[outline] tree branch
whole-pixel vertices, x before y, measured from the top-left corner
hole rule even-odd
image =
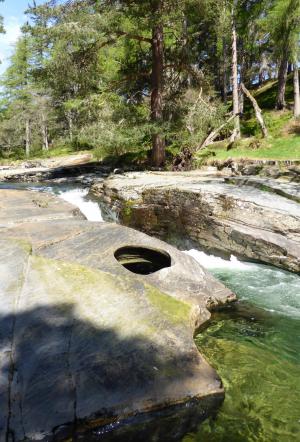
[[[152,44],[152,39],[150,38],[145,37],[138,35],[128,33],[123,31],[118,31],[120,32],[116,32],[116,34],[118,37],[122,37],[122,36],[130,38],[128,39],[133,39],[138,41],[145,42],[151,44]]]

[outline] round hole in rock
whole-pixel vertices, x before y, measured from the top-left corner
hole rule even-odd
[[[118,262],[128,270],[134,273],[144,275],[148,275],[156,272],[160,270],[171,266],[171,257],[167,252],[160,250],[150,248],[135,246],[128,246],[120,248],[116,251],[114,255]]]

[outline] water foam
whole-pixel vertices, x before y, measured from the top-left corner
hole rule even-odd
[[[194,249],[185,252],[196,260],[237,294],[240,300],[246,300],[268,311],[281,314],[289,317],[300,318],[300,279],[298,275],[270,266],[259,264],[241,262],[233,255],[229,261],[212,255],[208,255],[201,251]]]
[[[75,188],[70,190],[65,190],[59,191],[58,196],[62,199],[74,205],[79,208],[82,213],[84,214],[88,221],[95,222],[103,222],[103,217],[99,205],[95,202],[91,201],[87,201],[86,198],[88,194],[88,189],[80,188]]]
[[[219,269],[223,268],[235,270],[239,269],[240,270],[245,270],[245,271],[253,269],[253,265],[249,263],[244,263],[240,261],[232,254],[230,260],[226,260],[219,257],[213,255],[209,255],[200,250],[192,249],[184,252],[191,256],[203,266],[207,269],[214,269],[218,268]]]

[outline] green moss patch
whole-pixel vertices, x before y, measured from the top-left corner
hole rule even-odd
[[[149,285],[145,285],[147,297],[151,304],[171,322],[171,323],[176,324],[188,321],[190,316],[191,306],[185,302],[179,301],[166,294],[155,288]]]
[[[11,238],[26,254],[31,255],[32,253],[32,244],[26,240],[20,239]]]
[[[122,220],[125,224],[126,225],[130,223],[132,216],[133,207],[136,203],[137,202],[130,200],[126,200],[128,201],[124,201],[123,206],[121,213],[121,218]]]

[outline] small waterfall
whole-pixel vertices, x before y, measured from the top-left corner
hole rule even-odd
[[[80,211],[84,214],[88,221],[95,222],[104,222],[100,206],[97,202],[93,201],[88,197],[89,189],[80,185],[68,184],[52,184],[37,182],[39,183],[10,183],[0,183],[0,188],[5,189],[10,189],[29,190],[37,192],[46,192],[51,193],[66,201],[80,209]]]
[[[62,199],[70,203],[79,208],[82,213],[84,214],[88,221],[95,222],[103,222],[103,219],[100,207],[96,202],[87,200],[86,198],[88,194],[88,189],[84,188],[75,188],[67,190],[60,190],[57,195]]]

